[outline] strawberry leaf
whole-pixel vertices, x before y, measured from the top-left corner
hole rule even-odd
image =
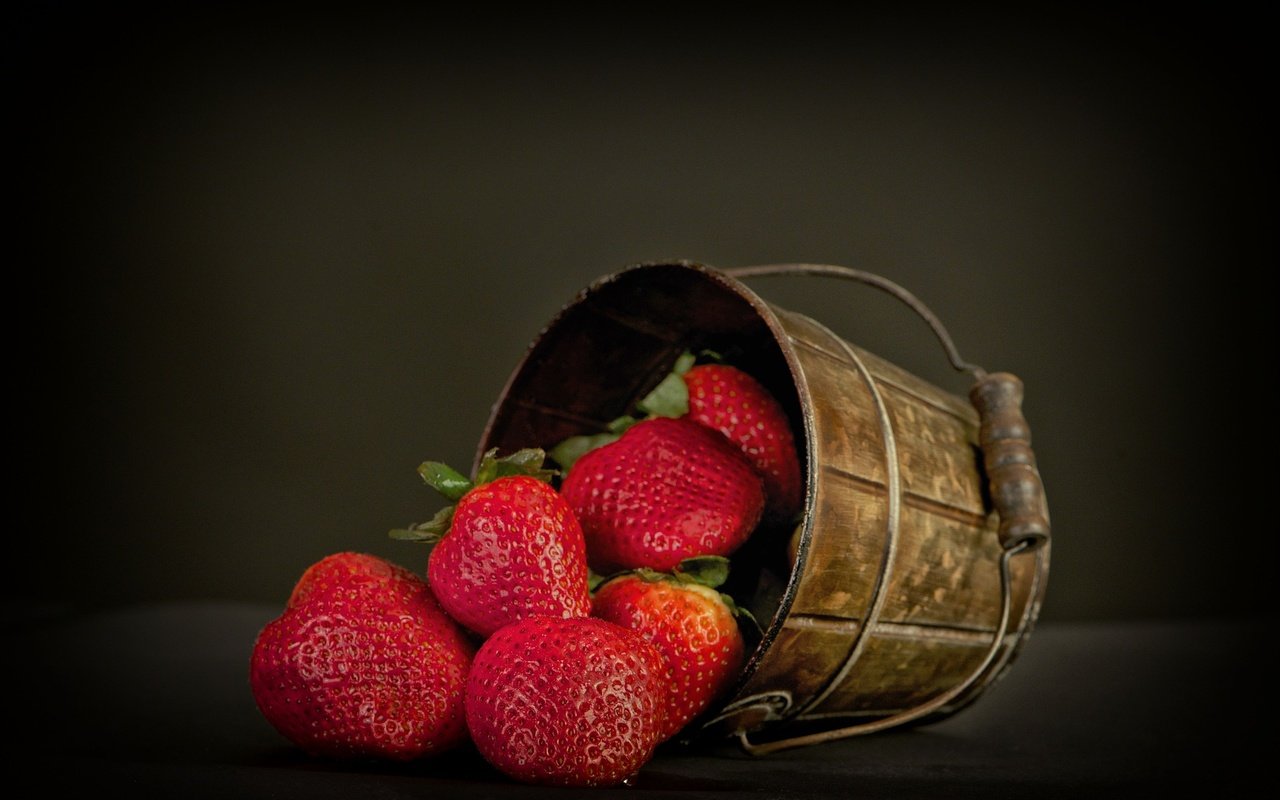
[[[619,435],[623,433],[638,421],[635,417],[628,415],[623,415],[611,421],[607,426],[608,431]]]
[[[720,593],[720,597],[740,624],[746,623],[755,635],[763,636],[763,629],[756,618],[746,607],[738,605],[730,595],[724,593]]]
[[[648,416],[677,418],[686,415],[689,409],[688,396],[688,388],[682,375],[673,371],[666,376],[659,384],[637,403],[637,409]]]
[[[724,584],[729,575],[730,563],[728,559],[722,556],[707,555],[685,559],[678,564],[675,569],[675,574],[683,579],[714,589]]]
[[[590,593],[594,594],[596,590],[601,585],[608,580],[610,576],[601,575],[588,567],[588,588]]]
[[[689,409],[687,386],[682,376],[697,362],[697,356],[685,350],[676,360],[671,370],[658,385],[637,403],[637,410],[648,416],[654,416],[678,418],[687,414]]]
[[[670,581],[673,576],[671,573],[661,572],[648,567],[639,567],[629,571],[629,574],[633,574],[643,580],[650,583],[661,581]]]
[[[615,441],[620,437],[620,433],[606,432],[597,434],[571,436],[553,447],[548,451],[548,455],[561,467],[563,472],[569,471],[579,458],[592,450]]]
[[[447,499],[456,502],[468,491],[474,487],[473,482],[465,476],[443,463],[428,461],[421,464],[417,469],[418,473],[427,484]]]
[[[636,404],[636,410],[640,417],[655,416],[678,418],[688,413],[688,390],[682,376],[696,363],[697,356],[685,350],[676,360],[671,370],[660,383]],[[588,452],[616,441],[624,432],[639,420],[636,416],[622,415],[609,422],[604,432],[571,436],[553,446],[547,451],[547,455],[567,473],[576,461]]]
[[[389,532],[390,537],[397,540],[418,542],[433,545],[439,542],[448,531],[452,521],[454,506],[450,505],[442,508],[428,522],[416,524],[404,529],[394,529]]]
[[[689,369],[693,367],[697,360],[697,356],[685,350],[677,359],[673,366],[672,371],[674,374],[683,376]],[[703,353],[712,355],[719,359],[719,356],[708,350],[704,350]]]
[[[562,474],[567,473],[576,461],[588,452],[618,440],[624,432],[638,421],[636,417],[623,415],[609,422],[606,427],[606,431],[594,434],[585,434],[568,437],[547,451],[547,455],[561,467]]]
[[[694,354],[687,352],[676,358],[676,363],[658,385],[636,403],[636,410],[647,416],[658,417],[681,417],[689,413],[689,388],[685,383],[685,374],[694,363]]]
[[[475,485],[482,485],[502,477],[521,475],[529,476],[548,483],[557,474],[556,470],[543,467],[547,453],[539,448],[526,448],[518,450],[499,459],[496,448],[485,453],[477,470]]]

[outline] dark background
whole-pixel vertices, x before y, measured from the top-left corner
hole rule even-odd
[[[682,257],[721,267],[799,261],[832,263],[874,271],[908,287],[939,315],[969,361],[1020,374],[1057,537],[1043,621],[1257,614],[1265,605],[1275,526],[1263,524],[1263,501],[1276,482],[1273,396],[1263,383],[1273,364],[1273,145],[1260,18],[1227,8],[1206,19],[1187,12],[980,11],[815,18],[698,18],[649,6],[620,8],[610,16],[472,20],[374,3],[359,13],[210,4],[170,7],[52,3],[25,6],[8,27],[11,287],[18,519],[8,534],[24,567],[6,583],[6,598],[50,610],[203,599],[282,603],[300,571],[330,551],[359,548],[420,567],[424,552],[387,539],[387,529],[426,518],[438,505],[413,470],[428,457],[467,468],[491,406],[531,338],[589,281],[637,262]],[[768,300],[819,319],[850,340],[960,394],[967,390],[920,322],[886,296],[855,285],[799,278],[751,283]]]

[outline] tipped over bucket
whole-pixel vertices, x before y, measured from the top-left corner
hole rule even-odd
[[[737,736],[749,752],[759,753],[946,717],[976,699],[1008,669],[1036,621],[1046,584],[1049,562],[1047,509],[1020,408],[1021,385],[1014,376],[972,370],[976,379],[969,398],[953,395],[838,337],[819,322],[765,302],[744,280],[770,270],[720,270],[689,262],[636,265],[596,280],[559,311],[532,343],[496,402],[476,453],[550,445],[570,436],[602,431],[664,377],[682,351],[725,353],[767,387],[785,408],[792,425],[806,481],[805,507],[798,527],[758,531],[742,554],[734,556],[736,589],[750,593],[762,634],[729,697],[695,724],[695,734]]]

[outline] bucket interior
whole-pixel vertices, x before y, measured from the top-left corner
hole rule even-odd
[[[634,403],[660,382],[682,352],[712,351],[756,378],[777,398],[789,417],[805,477],[809,474],[804,418],[792,366],[781,344],[772,312],[758,297],[712,270],[684,262],[633,267],[603,278],[584,290],[556,316],[537,337],[509,379],[482,439],[476,458],[493,447],[505,452],[526,447],[550,448],[569,436],[603,432],[611,420],[634,411]],[[733,557],[729,582],[722,588],[754,613],[766,630],[778,607],[789,566],[786,550],[791,531],[758,530]]]

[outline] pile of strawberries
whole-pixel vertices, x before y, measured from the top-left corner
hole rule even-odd
[[[260,711],[282,735],[314,756],[408,760],[436,755],[470,743],[494,767],[518,782],[569,786],[612,786],[634,778],[660,745],[676,736],[734,686],[747,654],[742,624],[751,617],[721,589],[727,579],[731,558],[756,531],[787,524],[799,514],[802,495],[801,469],[788,418],[776,399],[747,372],[725,363],[702,363],[685,353],[664,381],[607,431],[503,455],[488,453],[471,479],[436,461],[418,467],[423,480],[450,502],[432,520],[391,534],[432,544],[423,575],[371,555],[351,551],[331,555],[305,569],[280,616],[262,629],[252,653],[249,682]]]

